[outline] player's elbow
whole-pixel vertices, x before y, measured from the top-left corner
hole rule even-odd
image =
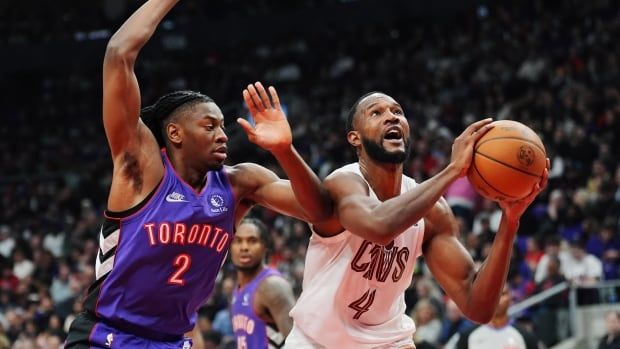
[[[146,32],[142,34],[138,33],[134,33],[132,36],[128,36],[121,33],[117,32],[110,39],[106,47],[105,58],[106,61],[121,62],[135,61],[137,57],[139,49],[148,39],[148,33]]]
[[[108,44],[106,48],[104,60],[104,64],[124,64],[135,61],[137,54],[130,50],[129,46],[122,43],[115,39],[111,39]]]

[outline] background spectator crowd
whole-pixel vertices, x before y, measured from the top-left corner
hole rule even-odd
[[[405,166],[407,174],[421,182],[441,170],[449,160],[452,141],[468,123],[487,116],[521,121],[536,130],[543,140],[552,163],[549,185],[522,219],[508,280],[515,303],[565,280],[585,284],[620,278],[620,175],[620,5],[614,1],[528,1],[454,9],[452,14],[424,16],[402,12],[389,21],[352,20],[350,24],[316,29],[302,35],[294,31],[276,38],[222,42],[194,49],[200,42],[179,35],[194,21],[224,20],[234,30],[236,17],[260,24],[262,16],[284,16],[308,9],[357,7],[360,1],[308,0],[287,2],[286,8],[267,0],[252,2],[232,1],[181,1],[156,36],[166,50],[152,47],[139,58],[137,68],[145,105],[173,89],[196,89],[216,99],[227,119],[231,163],[251,161],[267,165],[281,173],[272,157],[251,145],[233,120],[245,114],[240,91],[248,83],[260,80],[278,87],[294,133],[294,143],[320,178],[355,157],[345,138],[345,114],[356,98],[370,90],[381,90],[397,98],[412,125],[412,153]],[[74,316],[81,310],[81,301],[94,277],[94,262],[98,247],[97,238],[111,178],[111,162],[101,122],[101,56],[86,57],[84,64],[58,70],[32,67],[2,73],[2,123],[0,131],[0,348],[59,348]],[[140,2],[138,1],[37,2],[32,12],[26,1],[1,4],[0,51],[81,41],[93,34],[102,44]],[[453,335],[472,326],[436,285],[420,259],[413,283],[406,294],[407,307],[418,327],[415,342],[441,349]],[[461,239],[477,263],[485,259],[499,223],[499,206],[478,196],[465,178],[454,183],[444,195],[461,222]],[[299,295],[309,232],[307,224],[262,209],[251,212],[269,225],[275,244],[269,263],[283,272]],[[224,347],[232,338],[226,306],[234,285],[234,271],[228,262],[221,271],[216,293],[202,309],[199,324],[208,345]],[[569,335],[565,323],[566,294],[562,294],[520,314],[518,318],[529,325],[548,346]],[[579,302],[617,301],[613,292],[583,295]],[[204,29],[198,36],[209,36],[209,29]]]

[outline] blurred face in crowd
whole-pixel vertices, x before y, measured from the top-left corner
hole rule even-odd
[[[372,159],[378,162],[396,164],[400,164],[404,162],[409,154],[410,146],[410,131],[408,122],[400,105],[391,97],[382,93],[373,93],[360,101],[353,124],[355,129],[349,132],[348,137],[349,142],[357,149],[360,150]]]
[[[547,268],[547,274],[550,276],[554,276],[559,274],[560,272],[560,262],[558,258],[550,258],[549,261]]]
[[[239,270],[254,270],[261,266],[266,255],[267,248],[264,241],[261,239],[260,232],[257,226],[251,223],[242,223],[237,230],[230,247],[231,257],[233,263]]]
[[[570,250],[571,255],[576,259],[579,260],[583,259],[585,257],[586,253],[583,247],[578,245],[571,245]]]
[[[227,148],[226,143],[228,139],[224,130],[224,118],[220,109],[215,103],[211,102],[206,103],[201,102],[192,105],[182,106],[171,116],[169,121],[166,125],[166,132],[169,144],[172,148],[185,149],[186,158],[200,167],[205,164],[210,168],[217,169],[221,168],[227,157]]]
[[[610,334],[619,334],[620,332],[620,322],[619,313],[614,311],[610,311],[606,316],[605,320],[607,331]]]

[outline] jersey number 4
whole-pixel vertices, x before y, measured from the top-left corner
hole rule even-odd
[[[168,284],[176,285],[181,286],[185,285],[185,281],[182,276],[187,272],[191,265],[191,259],[190,255],[186,254],[178,254],[174,260],[173,265],[176,269],[168,279]]]
[[[348,307],[356,311],[356,313],[353,318],[357,320],[366,312],[369,310],[374,301],[375,297],[376,290],[370,290],[370,289],[364,293],[361,297],[348,305]]]

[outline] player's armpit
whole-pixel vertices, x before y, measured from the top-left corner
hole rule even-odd
[[[270,315],[278,330],[281,333],[286,337],[291,331],[293,324],[293,319],[288,315],[295,303],[295,298],[290,284],[284,278],[277,276],[266,278],[259,287],[256,300],[255,301],[258,307],[264,307]],[[259,308],[258,314],[262,313]],[[264,318],[262,320],[271,320]]]

